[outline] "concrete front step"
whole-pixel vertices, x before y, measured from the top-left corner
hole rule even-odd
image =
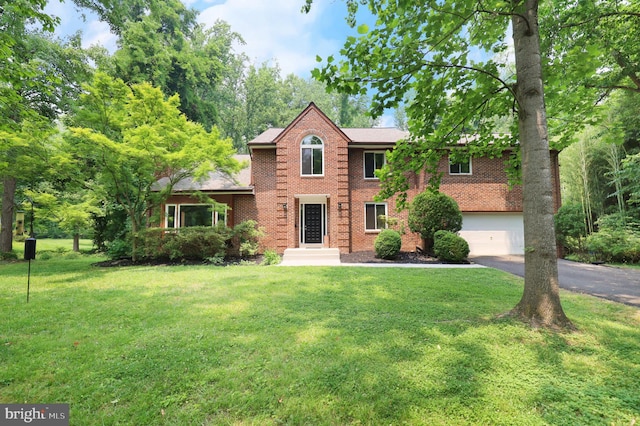
[[[285,250],[283,256],[281,264],[283,266],[312,266],[316,265],[321,266],[331,266],[340,265],[340,251],[336,248],[290,248]]]

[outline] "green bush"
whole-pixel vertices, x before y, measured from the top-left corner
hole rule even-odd
[[[281,259],[280,255],[276,252],[272,250],[268,250],[266,251],[265,251],[263,260],[261,264],[264,265],[275,265],[280,263]]]
[[[428,252],[432,252],[434,241],[434,234],[440,230],[445,230],[453,232],[458,232],[462,226],[462,215],[458,206],[454,199],[447,195],[436,191],[427,190],[415,196],[411,203],[409,209],[408,223],[409,229],[413,232],[419,233],[424,243],[424,249]]]
[[[434,233],[434,253],[441,260],[449,262],[461,262],[465,260],[469,253],[469,247],[467,242],[463,238],[456,234],[449,231],[441,230]]]
[[[563,204],[554,217],[557,237],[558,240],[567,251],[571,253],[582,253],[584,250],[584,245],[587,234],[585,216],[581,204],[577,203]]]
[[[241,257],[250,256],[254,256],[258,253],[260,240],[264,235],[264,230],[257,227],[257,222],[253,220],[247,220],[235,226],[231,232],[230,245],[228,254],[231,256],[237,256]]]
[[[391,229],[383,229],[376,238],[374,243],[374,247],[377,257],[384,259],[392,259],[396,258],[401,249],[402,241],[400,233]]]
[[[259,240],[264,234],[262,230],[257,228],[255,221],[244,221],[232,229],[224,226],[215,226],[189,227],[176,229],[148,228],[138,233],[136,254],[138,259],[145,260],[200,260],[218,264],[227,257],[238,257],[255,256],[259,248]],[[119,243],[114,245],[113,243],[109,246],[114,248],[113,253],[119,255],[127,249],[126,255],[131,256],[131,248]]]
[[[172,234],[165,234],[165,240],[163,250],[167,252],[171,260],[204,260],[215,257],[225,257],[229,232],[228,228],[222,227],[213,227],[203,226],[201,227],[193,227],[181,228]]]
[[[640,263],[640,233],[634,225],[617,215],[608,215],[601,218],[597,223],[599,231],[587,237],[586,244],[588,250],[596,260],[608,262],[633,263]]]
[[[117,239],[106,244],[106,254],[112,259],[126,258],[131,256],[132,251],[132,247],[130,242],[124,239]]]
[[[18,259],[18,255],[17,253],[12,251],[13,252],[0,252],[0,260],[16,260]]]

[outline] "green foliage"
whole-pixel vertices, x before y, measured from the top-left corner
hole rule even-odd
[[[174,184],[186,177],[200,178],[214,170],[231,173],[236,172],[241,166],[232,156],[234,151],[230,140],[222,139],[216,127],[208,132],[199,124],[190,121],[178,110],[179,100],[177,95],[166,99],[160,90],[146,83],[128,86],[121,80],[112,78],[102,73],[97,73],[92,85],[86,87],[75,121],[84,127],[72,127],[68,136],[69,150],[74,153],[77,162],[91,165],[96,193],[104,200],[112,200],[120,205],[127,213],[133,235],[134,258],[136,254],[136,233],[146,225],[147,214],[171,193]],[[157,187],[158,176],[165,176],[162,186]]]
[[[374,249],[377,257],[384,259],[394,259],[399,254],[402,243],[402,239],[400,233],[392,229],[384,229],[379,233],[374,242]]]
[[[216,264],[229,257],[252,257],[258,253],[260,239],[264,234],[255,221],[249,220],[236,225],[233,229],[223,226],[213,226],[185,227],[176,229],[148,228],[138,232],[136,256],[132,256],[132,246],[122,247],[122,251],[126,251],[126,256],[144,260],[167,260],[178,261],[182,260],[205,261]],[[107,253],[111,256],[111,249]],[[113,242],[109,247],[114,246]]]
[[[640,153],[630,155],[625,158],[622,163],[622,169],[621,174],[625,184],[625,192],[629,194],[629,203],[640,206]]]
[[[117,239],[106,244],[106,253],[111,259],[115,259],[126,258],[130,257],[132,252],[132,247],[131,242],[126,239]]]
[[[202,260],[217,257],[224,257],[226,247],[226,243],[229,237],[228,230],[223,227],[190,227],[186,228],[180,228],[176,233],[165,233],[164,249],[168,252],[170,260]]]
[[[257,221],[252,220],[248,220],[242,222],[234,227],[231,234],[229,254],[232,256],[246,257],[244,256],[254,256],[258,253],[260,240],[264,235],[264,230],[258,227]]]
[[[640,226],[630,222],[629,218],[619,215],[609,215],[601,217],[598,221],[598,232],[588,236],[586,243],[588,251],[594,255],[596,260],[608,262],[631,263],[636,263],[640,262]]]
[[[205,260],[218,257],[225,258],[227,243],[230,237],[230,229],[223,227],[202,227],[188,227],[171,230],[159,228],[149,228],[140,233],[137,259],[154,260]]]
[[[8,251],[10,252],[0,252],[0,261],[12,260],[16,260],[18,259],[18,255],[17,253],[13,251]]]
[[[412,201],[409,210],[408,223],[409,229],[413,232],[419,233],[425,242],[424,249],[428,252],[432,249],[434,234],[440,230],[446,230],[454,233],[460,231],[462,224],[462,215],[458,206],[454,199],[447,195],[436,191],[427,190],[415,196]]]
[[[281,257],[278,253],[273,250],[266,250],[264,253],[263,258],[262,265],[276,265],[280,263],[281,261]]]
[[[465,239],[450,231],[441,230],[434,233],[434,253],[441,260],[449,262],[461,262],[466,259],[470,251],[469,246]]]
[[[587,235],[584,211],[581,205],[577,203],[563,204],[556,214],[555,219],[556,235],[560,243],[571,252],[580,253],[583,251],[584,242]]]

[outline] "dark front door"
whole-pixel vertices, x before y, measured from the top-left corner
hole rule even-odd
[[[306,204],[302,207],[304,211],[303,216],[303,243],[308,244],[322,243],[323,239],[323,229],[322,204]]]

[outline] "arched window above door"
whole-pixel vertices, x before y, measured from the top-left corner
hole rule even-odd
[[[320,176],[324,174],[323,162],[324,152],[324,143],[320,138],[314,135],[309,135],[304,138],[301,143],[301,176]]]

